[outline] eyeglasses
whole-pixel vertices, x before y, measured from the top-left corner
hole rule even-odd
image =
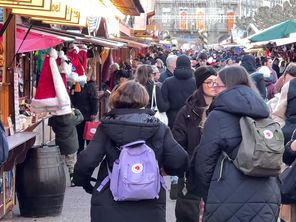
[[[220,85],[216,84],[215,83],[214,88],[225,88],[227,86],[223,85]]]
[[[207,84],[208,87],[212,88],[213,87],[218,88],[222,88],[226,86],[224,85],[218,85],[217,82],[213,81],[206,81],[208,82],[204,82],[202,83]]]
[[[216,82],[212,81],[208,81],[206,82],[202,82],[205,84],[209,87],[211,88],[215,86],[216,84]]]

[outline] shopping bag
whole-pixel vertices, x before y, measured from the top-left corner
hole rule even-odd
[[[83,135],[83,139],[86,140],[92,140],[94,135],[96,131],[98,126],[99,126],[100,122],[98,122],[86,121]]]

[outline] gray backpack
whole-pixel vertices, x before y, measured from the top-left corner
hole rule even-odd
[[[278,176],[280,173],[284,148],[284,137],[279,124],[273,121],[271,117],[256,120],[246,116],[240,118],[240,127],[242,136],[242,140],[239,146],[237,155],[233,162],[236,167],[246,175],[259,177]]]

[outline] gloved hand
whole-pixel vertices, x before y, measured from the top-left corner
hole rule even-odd
[[[83,188],[87,193],[92,194],[94,188],[93,184],[92,186],[90,182],[88,183],[84,185],[83,184]]]

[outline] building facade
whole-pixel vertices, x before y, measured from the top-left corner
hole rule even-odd
[[[180,41],[189,42],[197,44],[199,43],[204,44],[212,44],[217,43],[226,36],[230,34],[236,19],[245,16],[253,15],[257,9],[263,5],[263,0],[156,0],[155,9],[155,14],[154,18],[158,29],[169,34],[170,36],[175,38]]]

